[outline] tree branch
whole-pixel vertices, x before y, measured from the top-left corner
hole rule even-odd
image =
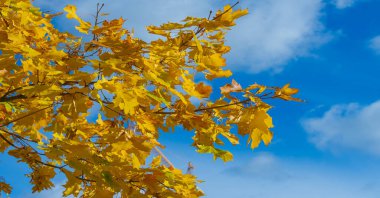
[[[8,131],[3,128],[1,129],[0,130],[6,133],[19,139],[20,139],[31,142],[36,143],[38,142],[30,139],[25,138],[19,135]]]
[[[0,98],[0,102],[8,102],[13,100],[24,99],[28,98],[27,96],[23,95],[15,95],[17,96],[6,97],[2,97]]]
[[[8,140],[5,136],[0,133],[0,138],[2,139],[10,145],[16,148],[20,148]]]
[[[9,23],[8,22],[3,15],[1,11],[0,12],[0,16],[2,19],[7,28],[9,27]]]
[[[226,10],[222,13],[214,17],[212,20],[215,20],[222,16],[232,9],[241,2],[238,1],[228,9]],[[194,35],[192,35],[188,40],[182,43],[181,44],[179,48],[182,49],[180,48],[184,46],[194,38]],[[200,28],[199,29],[199,25],[198,27],[195,33],[194,32],[195,36],[199,34],[200,33],[206,29],[204,27]],[[208,19],[210,17],[209,15]]]
[[[7,122],[1,125],[0,126],[1,127],[7,126],[8,125],[14,122],[18,121],[34,114],[47,109],[52,107],[51,105],[47,107],[46,107],[30,113],[15,119]]]
[[[205,111],[208,110],[215,109],[231,106],[240,104],[244,104],[249,102],[251,101],[250,99],[246,99],[246,100],[241,101],[229,104],[224,105],[214,106],[204,108],[200,108],[193,111],[195,112]],[[179,112],[163,112],[157,111],[153,113],[160,114],[176,114]]]

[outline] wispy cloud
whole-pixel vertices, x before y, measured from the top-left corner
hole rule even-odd
[[[331,165],[305,160],[282,158],[269,153],[255,153],[256,156],[249,161],[240,163],[240,164],[226,170],[219,166],[213,166],[211,171],[210,167],[204,168],[204,172],[199,174],[206,180],[203,188],[206,193],[207,197],[218,197],[225,198],[229,197],[250,198],[258,197],[273,198],[322,198],[355,198],[360,197],[373,198],[377,198],[380,192],[379,183],[367,173],[363,173],[357,174],[352,171],[345,168],[337,168]],[[217,170],[222,171],[217,174],[209,173]],[[375,171],[370,173],[377,176],[379,173]]]
[[[320,20],[323,6],[322,0],[268,0],[266,1],[243,1],[239,7],[244,8],[249,8],[251,13],[238,21],[237,27],[232,28],[228,35],[228,44],[232,46],[232,51],[229,57],[230,69],[237,70],[243,70],[255,73],[268,70],[280,71],[288,61],[304,56],[309,55],[310,51],[324,44],[329,38]],[[152,24],[157,25],[170,21],[177,22],[183,19],[187,16],[194,16],[207,17],[210,10],[215,10],[219,9],[223,6],[212,1],[194,0],[158,0],[154,1],[144,0],[117,0],[110,2],[106,2],[105,11],[110,13],[110,18],[121,17],[128,19],[126,25],[128,29],[133,29],[136,36],[148,40],[154,37],[146,32],[145,27]],[[90,20],[95,11],[96,5],[93,1],[87,0],[76,2],[72,0],[67,0],[65,4],[72,3],[77,5],[79,14],[86,19]],[[63,3],[59,3],[40,0],[35,0],[36,4],[41,6],[46,9],[53,9],[60,10],[64,7]]]
[[[353,6],[355,2],[355,0],[334,0],[333,2],[336,7],[336,8],[341,9],[343,9]]]
[[[277,157],[270,153],[255,153],[255,157],[252,158],[246,165],[242,166],[238,166],[232,167],[226,170],[225,173],[232,175],[236,175],[250,177],[254,176],[254,177],[266,180],[268,179],[272,180],[283,179],[289,177],[290,175],[287,171],[281,168],[281,163],[279,159]]]
[[[93,16],[96,11],[96,6],[97,2],[106,4],[103,11],[110,14],[107,18],[113,19],[122,17],[127,20],[125,25],[127,29],[134,31],[136,36],[145,40],[153,37],[147,33],[145,27],[149,25],[159,25],[168,22],[178,22],[189,16],[207,17],[210,10],[215,8],[210,1],[196,0],[153,0],[155,1],[147,0],[115,0],[111,1],[101,0],[97,1],[87,0],[78,1],[70,0],[58,2],[54,2],[42,0],[35,0],[35,4],[47,10],[61,11],[66,4],[73,4],[77,6],[78,14],[86,20],[93,22]]]
[[[283,158],[267,152],[263,153],[257,152],[249,155],[241,156],[242,158],[235,162],[231,162],[226,164],[219,161],[213,161],[210,156],[204,156],[191,152],[180,147],[176,147],[177,158],[169,153],[170,159],[177,159],[173,162],[178,166],[179,164],[186,165],[189,160],[195,165],[195,174],[201,179],[206,181],[199,186],[206,193],[206,197],[213,197],[228,198],[232,197],[249,198],[263,197],[268,198],[354,198],[362,197],[369,198],[377,198],[380,193],[380,184],[377,178],[380,174],[377,168],[356,167],[354,172],[351,168],[343,167],[335,167],[331,165],[319,162],[294,158]],[[52,189],[31,195],[27,193],[19,198],[54,198],[62,197],[63,187],[60,185],[65,182],[57,182],[57,186]]]
[[[380,54],[380,35],[376,36],[370,40],[369,45],[369,47],[373,50],[374,50],[375,53]]]
[[[304,0],[300,1],[296,0],[269,0],[265,1],[245,1],[242,7],[247,7],[252,11],[250,15],[243,18],[238,22],[238,26],[233,29],[229,37],[229,42],[232,46],[231,60],[230,63],[239,65],[238,69],[248,70],[255,73],[267,70],[281,71],[286,63],[299,57],[310,55],[310,51],[320,46],[329,40],[330,36],[327,34],[323,25],[320,21],[323,5],[322,0]]]
[[[361,106],[358,104],[354,103],[343,105],[336,105],[332,107],[320,117],[309,118],[302,121],[302,123],[309,135],[311,142],[315,144],[318,148],[325,149],[335,152],[340,152],[346,149],[350,149],[359,150],[380,156],[380,124],[379,120],[380,114],[380,100],[366,106]]]

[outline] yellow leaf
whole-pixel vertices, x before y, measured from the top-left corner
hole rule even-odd
[[[202,63],[208,67],[221,67],[226,65],[226,61],[225,60],[222,56],[221,54],[217,53],[215,54],[210,55],[212,56],[203,56],[201,60],[201,64]]]
[[[209,70],[210,74],[206,74],[206,79],[211,80],[213,80],[215,78],[226,77],[230,77],[232,74],[233,73],[229,70],[220,70],[216,71],[210,70],[210,72]]]
[[[80,25],[75,27],[79,32],[83,33],[88,34],[88,32],[91,27],[91,23],[84,21],[78,16],[77,17],[76,11],[76,7],[73,5],[67,5],[64,9],[67,13],[66,17],[70,19],[74,19],[78,21],[80,24]]]
[[[97,124],[101,125],[105,124],[104,123],[102,119],[102,117],[100,113],[98,113],[98,119],[96,121]]]
[[[196,34],[193,32],[191,33],[193,33],[193,37],[196,44],[198,50],[198,54],[202,56],[203,54],[203,49],[201,44],[198,39]]]
[[[140,168],[141,165],[139,160],[137,156],[136,155],[132,153],[131,155],[132,157],[132,163],[133,167],[137,169]]]
[[[231,144],[235,145],[239,144],[239,139],[234,135],[228,132],[223,132],[225,133],[220,133],[225,137],[231,142]]]
[[[291,85],[289,83],[285,85],[281,88],[280,89],[276,89],[275,96],[276,97],[286,100],[301,101],[303,100],[296,98],[295,98],[291,96],[297,93],[298,93],[298,89],[288,87]]]
[[[282,88],[267,87],[255,84],[245,89],[234,80],[221,88],[222,95],[218,100],[212,94],[211,79],[232,76],[232,71],[222,69],[227,64],[224,56],[230,49],[225,43],[225,36],[236,19],[247,13],[247,10],[235,10],[227,6],[213,17],[189,17],[179,22],[147,27],[148,32],[166,37],[145,41],[134,36],[133,27],[125,28],[123,18],[103,20],[102,4],[93,12],[99,16],[97,24],[90,24],[78,16],[77,8],[71,4],[65,7],[66,20],[73,19],[77,30],[81,33],[93,33],[87,39],[59,30],[52,22],[52,18],[58,14],[44,14],[28,0],[0,0],[1,11],[0,26],[0,124],[4,141],[0,141],[0,151],[4,151],[32,169],[29,175],[33,192],[51,188],[56,171],[62,171],[66,177],[63,195],[77,197],[114,197],[120,195],[124,197],[199,197],[203,195],[196,185],[200,182],[194,175],[186,174],[171,165],[170,161],[162,154],[153,158],[154,147],[165,147],[159,143],[163,132],[174,132],[179,126],[194,133],[192,146],[200,152],[212,154],[214,158],[229,162],[233,158],[232,154],[223,148],[224,143],[239,144],[238,135],[246,136],[254,149],[262,142],[267,145],[271,142],[273,134],[269,129],[274,126],[268,112],[270,106],[262,101],[272,96],[290,100],[297,91],[287,85]],[[0,191],[10,193],[10,186],[0,180]],[[201,103],[194,101],[194,97],[202,99]],[[264,96],[257,96],[265,91]]]
[[[273,133],[270,131],[266,132],[268,133],[263,133],[262,135],[262,139],[265,145],[268,145],[271,141],[273,137]]]
[[[124,150],[128,150],[128,149],[132,148],[132,143],[130,142],[116,142],[118,143],[113,143],[112,146],[112,152],[119,152]]]
[[[259,89],[256,91],[256,94],[260,94],[264,92],[266,90],[266,86],[264,86],[254,83],[256,84],[251,85],[247,88],[245,89],[248,91],[255,89]]]
[[[163,36],[168,37],[170,36],[170,32],[160,29],[158,29],[153,26],[147,26],[146,29],[147,29],[149,33]]]
[[[232,15],[232,18],[235,19],[236,19],[248,14],[248,9],[242,9],[244,10],[239,9],[239,10],[234,11]]]
[[[159,155],[154,158],[153,159],[151,163],[152,168],[153,167],[156,167],[160,165],[161,163],[161,156]]]
[[[200,99],[209,97],[212,91],[212,90],[211,86],[206,85],[202,82],[197,84],[195,84],[193,80],[188,78],[187,76],[183,74],[182,76],[183,82],[183,88],[186,92],[192,96],[196,97]]]

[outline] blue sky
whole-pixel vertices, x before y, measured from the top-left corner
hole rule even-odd
[[[177,167],[185,169],[189,160],[196,166],[193,173],[206,182],[200,185],[208,197],[271,198],[355,198],[359,197],[372,198],[380,198],[380,170],[377,166],[380,162],[380,80],[380,32],[379,17],[380,0],[256,0],[252,1],[242,0],[238,7],[250,9],[250,14],[239,20],[237,25],[228,35],[228,44],[232,46],[232,52],[227,56],[229,68],[234,72],[233,78],[243,85],[255,83],[281,86],[289,82],[300,90],[298,97],[305,99],[305,103],[269,101],[274,107],[270,112],[274,119],[274,140],[268,147],[262,145],[252,152],[245,143],[237,146],[226,145],[235,155],[234,161],[227,163],[212,160],[212,156],[197,154],[190,145],[192,133],[179,129],[173,134],[164,134],[161,139],[162,143],[168,147],[163,151]],[[115,0],[106,2],[105,10],[113,17],[123,17],[128,19],[126,25],[128,29],[134,28],[136,36],[148,40],[153,38],[144,31],[144,26],[170,21],[178,21],[189,15],[194,16],[206,16],[210,10],[216,10],[226,4],[235,1],[175,0]],[[47,192],[33,196],[28,194],[31,188],[23,176],[26,172],[25,168],[10,158],[2,156],[0,163],[0,173],[15,186],[15,192],[11,197],[60,197],[62,178],[56,178],[57,187]],[[81,16],[89,19],[96,6],[96,1],[83,0],[75,3]],[[76,1],[55,1],[35,0],[35,4],[40,5],[45,10],[59,11],[64,5]],[[73,22],[60,18],[55,21],[58,28],[69,31]],[[214,90],[231,79],[218,80],[213,84]]]

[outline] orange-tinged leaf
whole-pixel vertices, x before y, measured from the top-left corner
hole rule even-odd
[[[2,181],[0,181],[0,193],[3,192],[8,193],[6,194],[10,194],[12,190],[12,187],[8,184]]]
[[[209,97],[212,91],[212,87],[204,84],[203,82],[199,83],[198,83],[195,88],[195,89],[202,97],[207,98]]]
[[[163,132],[175,132],[179,126],[194,133],[192,146],[199,152],[212,154],[215,159],[219,158],[224,161],[231,161],[234,155],[223,148],[226,143],[238,145],[240,136],[246,136],[253,149],[263,142],[267,146],[274,136],[270,130],[273,126],[272,119],[268,113],[270,106],[263,100],[277,97],[289,100],[297,100],[292,97],[298,90],[286,86],[278,88],[254,84],[245,89],[234,80],[221,88],[222,96],[216,100],[212,92],[212,82],[204,81],[233,75],[230,70],[222,70],[226,64],[224,55],[231,50],[225,43],[225,36],[238,18],[246,14],[248,10],[236,10],[229,5],[212,17],[189,17],[179,22],[147,27],[148,32],[163,36],[145,41],[135,36],[132,27],[125,28],[123,18],[103,20],[103,4],[98,4],[94,14],[98,17],[96,24],[90,24],[79,17],[75,6],[69,5],[64,8],[67,18],[77,20],[77,30],[88,35],[79,36],[55,28],[51,18],[57,15],[43,13],[28,0],[0,1],[1,12],[0,27],[0,121],[1,131],[0,151],[5,151],[30,168],[30,182],[35,193],[53,187],[52,180],[57,170],[63,172],[67,181],[64,186],[63,196],[112,197],[120,195],[124,197],[199,197],[204,194],[196,187],[199,182],[194,175],[186,173],[174,166],[159,148],[164,148],[160,141]],[[0,191],[9,193],[11,187],[0,180]]]
[[[239,92],[243,90],[240,84],[238,83],[234,80],[233,79],[231,84],[226,84],[225,86],[221,87],[220,86],[221,94],[229,94],[231,92]]]
[[[298,89],[294,88],[289,88],[290,84],[289,83],[280,88],[281,89],[276,89],[275,96],[276,97],[286,100],[301,101],[303,100],[296,98],[295,98],[291,96],[297,93],[298,93]]]
[[[7,72],[7,70],[5,69],[1,69],[0,72],[0,77],[4,76]]]

